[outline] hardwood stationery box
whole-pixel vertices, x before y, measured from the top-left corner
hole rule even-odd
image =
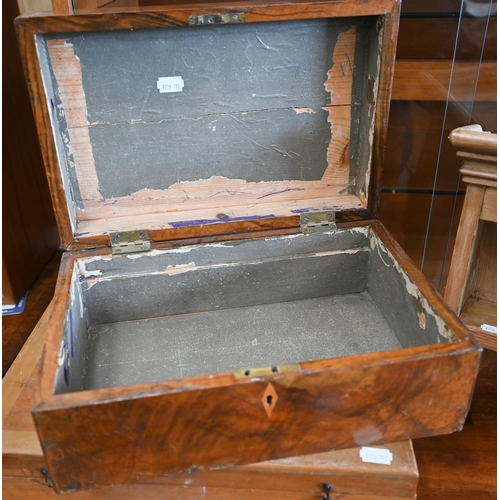
[[[63,258],[41,370],[40,391],[32,414],[56,491],[77,491],[189,471],[208,470],[293,456],[452,432],[461,428],[467,412],[482,349],[375,218],[377,209],[399,14],[398,1],[363,1],[178,5],[157,10],[55,17],[31,16],[17,20],[19,39],[62,240],[68,251]]]

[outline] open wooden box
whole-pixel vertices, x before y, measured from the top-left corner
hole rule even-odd
[[[18,20],[19,38],[62,239],[68,251],[62,262],[42,368],[39,399],[32,412],[56,491],[69,492],[181,472],[212,469],[291,456],[452,432],[461,428],[467,412],[482,349],[374,217],[377,209],[400,4],[395,1],[370,1],[218,4],[166,7],[162,10],[61,17],[25,17]]]

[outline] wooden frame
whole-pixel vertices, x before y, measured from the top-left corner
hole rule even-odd
[[[450,140],[457,151],[457,155],[465,160],[460,171],[463,181],[468,185],[452,258],[450,270],[445,292],[445,300],[486,348],[497,350],[497,333],[488,333],[481,325],[497,326],[496,271],[497,185],[497,135],[484,132],[478,124],[455,129],[450,135]]]

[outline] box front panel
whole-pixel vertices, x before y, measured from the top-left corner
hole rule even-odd
[[[475,376],[475,354],[447,356],[431,356],[412,362],[384,363],[311,374],[303,373],[284,374],[217,388],[201,390],[187,390],[159,396],[145,397],[149,392],[145,388],[140,398],[35,413],[35,420],[55,485],[59,491],[73,491],[146,479],[159,475],[211,469],[233,465],[348,447],[381,443],[387,440],[401,440],[408,436],[420,437],[456,431],[463,422],[467,408],[463,400],[463,387],[471,385]],[[270,413],[266,407],[270,390],[276,401]]]

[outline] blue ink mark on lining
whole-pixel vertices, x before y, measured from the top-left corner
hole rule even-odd
[[[83,233],[74,233],[75,238],[76,237],[79,237],[90,234],[90,232],[85,232]]]
[[[225,222],[241,221],[263,219],[276,217],[272,214],[268,215],[258,216],[250,216],[230,218],[218,219],[205,219],[185,221],[174,222],[170,222],[170,225],[175,228],[180,227],[209,224]]]
[[[308,208],[304,208],[302,209],[295,209],[291,210],[291,213],[294,213],[299,214],[308,212],[313,211],[315,210],[313,209]]]

